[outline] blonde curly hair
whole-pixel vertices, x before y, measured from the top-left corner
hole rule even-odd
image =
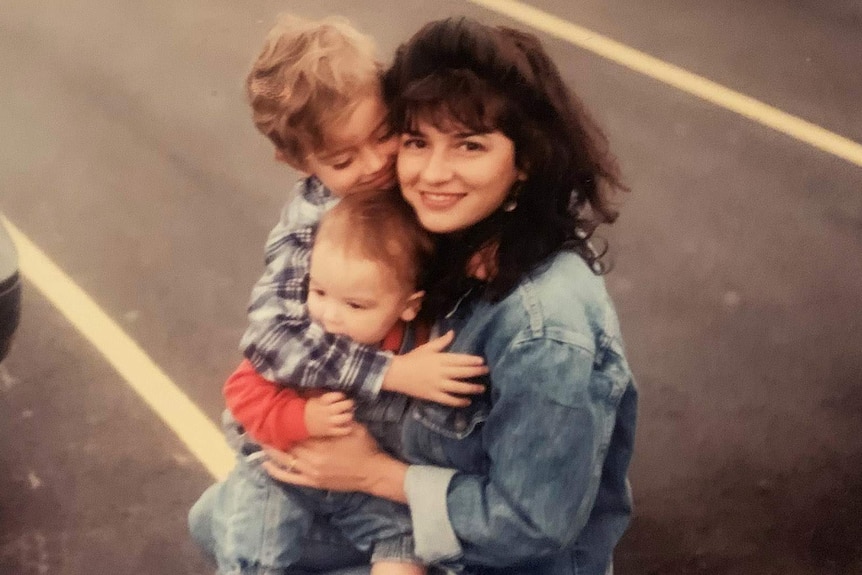
[[[362,98],[379,92],[382,67],[376,57],[376,48],[372,39],[356,30],[347,20],[339,17],[330,17],[317,21],[309,21],[290,14],[281,14],[267,36],[263,48],[255,60],[246,79],[246,89],[254,123],[258,130],[270,139],[288,163],[301,170],[308,155],[325,148],[327,130],[345,120]]]

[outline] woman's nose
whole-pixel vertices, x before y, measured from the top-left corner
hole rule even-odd
[[[440,149],[436,150],[432,150],[427,154],[425,162],[420,172],[420,177],[425,183],[432,184],[442,183],[448,181],[452,176],[452,169],[451,164],[444,150]]]

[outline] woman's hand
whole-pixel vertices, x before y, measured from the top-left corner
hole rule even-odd
[[[406,502],[403,486],[407,465],[383,453],[363,425],[354,424],[348,434],[342,437],[312,438],[297,444],[286,453],[268,447],[264,448],[270,459],[263,464],[268,474],[277,480],[292,484],[335,491],[359,491],[401,502]]]

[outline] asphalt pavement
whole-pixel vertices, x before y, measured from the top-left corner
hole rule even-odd
[[[628,352],[641,390],[640,425],[632,478],[637,514],[616,555],[617,574],[803,575],[862,574],[862,167],[549,35],[541,35],[565,76],[605,128],[632,190],[615,229],[608,231],[615,267],[606,279],[619,310]],[[262,246],[296,175],[273,161],[271,146],[253,129],[242,93],[242,78],[276,13],[288,9],[307,16],[341,13],[377,39],[385,56],[427,20],[455,14],[527,27],[470,2],[192,1],[125,3],[73,0],[47,3],[7,0],[0,12],[0,151],[0,211],[93,298],[214,423],[221,409],[220,384],[240,359],[237,349],[249,288],[262,270]],[[25,277],[22,325],[9,357],[0,367],[0,574],[212,573],[186,533],[185,512],[212,478],[202,463]],[[852,140],[862,143],[862,5],[856,0],[689,1],[543,0],[531,5],[741,92]]]

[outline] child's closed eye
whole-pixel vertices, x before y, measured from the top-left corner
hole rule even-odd
[[[336,162],[331,164],[331,167],[335,170],[342,170],[348,168],[353,162],[353,157],[344,159],[340,159]]]

